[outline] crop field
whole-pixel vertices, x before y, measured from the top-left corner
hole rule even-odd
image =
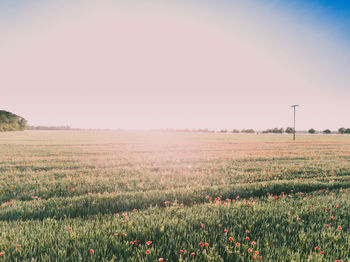
[[[239,134],[83,131],[26,131],[0,133],[0,261],[350,261],[350,135],[299,135],[294,143],[288,135],[243,135]]]

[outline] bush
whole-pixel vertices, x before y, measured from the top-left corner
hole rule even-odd
[[[328,129],[327,129],[322,132],[325,134],[331,134],[331,131]]]

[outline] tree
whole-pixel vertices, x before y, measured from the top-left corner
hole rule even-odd
[[[316,130],[312,128],[308,130],[308,133],[313,134],[317,133],[316,132]]]
[[[10,112],[4,111],[5,110],[0,110],[0,131],[12,131],[23,130],[26,128],[27,122],[25,119],[17,115]]]
[[[345,134],[350,134],[350,128],[348,128],[345,130]]]
[[[338,133],[340,134],[344,134],[346,130],[346,128],[342,127],[338,129]]]
[[[322,132],[325,134],[331,134],[331,131],[328,129],[327,129]]]
[[[245,133],[254,133],[256,132],[252,129],[244,129],[240,132]]]
[[[287,127],[285,131],[286,133],[291,134],[293,133],[294,129],[291,127]]]
[[[233,128],[232,133],[239,133],[240,131],[236,129],[234,129]]]

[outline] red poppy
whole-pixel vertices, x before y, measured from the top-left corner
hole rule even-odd
[[[342,228],[339,224],[338,229],[341,230],[342,230]]]
[[[68,230],[71,231],[72,229],[73,228],[69,227]]]
[[[224,233],[228,233],[228,230],[226,229],[225,228]]]
[[[178,252],[183,253],[184,253],[184,250],[181,250]]]
[[[203,242],[200,242],[200,246],[203,246],[204,245]]]
[[[17,248],[21,247],[21,245],[16,245]]]
[[[240,246],[240,243],[238,242],[237,241],[236,246]]]
[[[234,240],[233,237],[229,237],[229,241],[233,241]]]
[[[252,252],[252,249],[250,248],[248,248],[248,253]]]
[[[298,217],[297,220],[298,221],[300,221],[302,219]]]
[[[191,256],[195,256],[196,255],[193,251],[193,253],[191,253]]]
[[[0,252],[0,256],[3,256],[5,253],[6,252]]]
[[[209,243],[205,243],[204,246],[207,247],[209,246]]]
[[[94,253],[94,250],[92,249],[89,250],[90,253]]]
[[[148,241],[147,240],[146,245],[151,245],[152,243],[152,241]]]
[[[252,241],[251,244],[254,245],[257,243],[254,241]]]
[[[252,255],[252,258],[255,259],[257,257],[254,255]]]
[[[249,240],[250,240],[250,238],[248,236],[244,239]]]
[[[247,228],[246,233],[250,233],[250,232]]]
[[[320,254],[324,254],[324,251],[320,251]]]
[[[165,259],[162,258],[159,258],[158,261],[161,262]]]
[[[254,253],[258,255],[259,253],[259,251],[254,251],[256,252]]]
[[[317,246],[316,245],[315,250],[319,250],[321,248]]]
[[[146,250],[146,254],[149,254],[150,252],[150,250]]]

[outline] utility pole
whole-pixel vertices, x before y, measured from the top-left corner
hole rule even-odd
[[[293,105],[290,107],[293,107],[294,111],[294,120],[293,135],[293,140],[295,140],[295,131],[296,133],[295,126],[295,119],[296,107],[300,105]]]

